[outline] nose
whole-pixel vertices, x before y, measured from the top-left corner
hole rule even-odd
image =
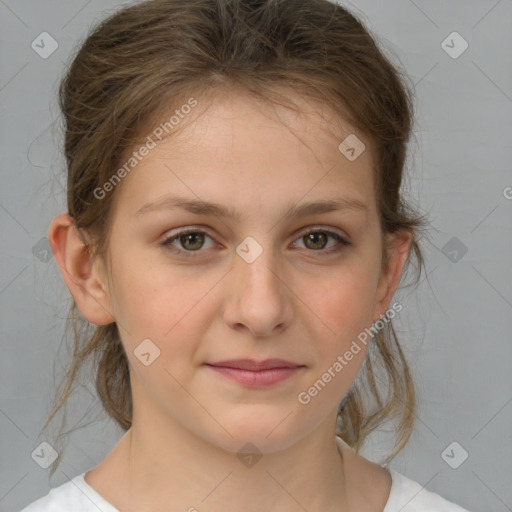
[[[282,266],[276,260],[271,250],[265,249],[255,260],[251,262],[236,254],[234,258],[233,269],[230,273],[229,290],[228,298],[224,310],[224,319],[227,325],[238,331],[246,331],[253,337],[268,337],[274,335],[283,330],[289,325],[293,316],[293,294]]]

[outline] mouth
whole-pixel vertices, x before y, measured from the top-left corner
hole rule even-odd
[[[297,368],[303,366],[299,364],[281,359],[267,359],[262,361],[258,361],[250,359],[237,359],[235,360],[228,360],[211,363],[205,363],[210,366],[229,368],[243,370],[257,371],[262,370],[268,370],[286,368]]]
[[[223,361],[209,364],[205,364],[217,373],[230,380],[247,387],[258,387],[263,388],[275,385],[298,373],[305,366],[292,362],[279,359],[270,359],[262,361],[258,361],[246,359],[241,359],[237,360]]]

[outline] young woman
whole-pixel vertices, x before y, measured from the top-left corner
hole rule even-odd
[[[121,9],[94,29],[77,54],[60,88],[60,103],[65,121],[65,153],[68,169],[68,211],[53,220],[47,236],[72,297],[76,346],[66,389],[50,418],[65,403],[79,368],[91,357],[96,361],[97,389],[107,413],[126,431],[106,459],[28,506],[24,511],[236,511],[464,512],[461,508],[397,472],[363,457],[359,451],[366,437],[386,419],[395,422],[397,442],[390,459],[408,442],[415,414],[414,385],[391,322],[403,306],[393,298],[412,254],[422,268],[423,259],[417,240],[425,221],[409,207],[399,191],[412,121],[411,96],[398,70],[385,58],[366,29],[348,10],[326,0],[151,0]]]

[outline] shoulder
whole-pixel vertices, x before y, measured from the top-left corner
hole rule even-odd
[[[65,483],[57,487],[51,489],[49,493],[28,505],[20,512],[98,512],[99,509],[103,512],[119,512],[107,502],[89,486],[84,479],[85,472]]]
[[[342,452],[346,469],[346,476],[348,488],[352,489],[354,493],[355,510],[378,510],[384,512],[469,512],[469,511],[433,492],[429,491],[417,482],[388,467],[382,466],[357,453],[347,444],[341,438],[337,437],[337,441]]]
[[[392,477],[392,484],[389,497],[383,512],[437,512],[441,510],[444,512],[469,512],[469,511],[431,491],[427,490],[417,482],[401,474],[395,470],[388,468]]]

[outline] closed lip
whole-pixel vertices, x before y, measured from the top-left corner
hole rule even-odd
[[[212,366],[255,371],[282,368],[298,368],[304,366],[296,363],[280,359],[267,359],[262,361],[258,361],[250,359],[239,359],[235,360],[229,360],[212,363],[206,363],[207,365]]]

